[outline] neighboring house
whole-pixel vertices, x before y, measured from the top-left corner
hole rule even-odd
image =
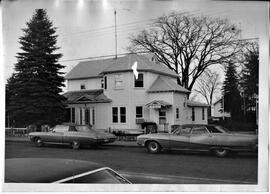
[[[68,93],[63,94],[67,97],[68,111],[67,121],[78,124],[90,124],[99,129],[140,129],[142,121],[153,122],[157,123],[159,131],[170,130],[172,124],[188,124],[190,123],[207,124],[207,105],[187,100],[188,94],[191,92],[177,84],[177,74],[161,64],[157,64],[150,59],[142,55],[130,54],[116,59],[106,59],[81,62],[70,71],[66,76]],[[138,78],[135,78],[132,68],[134,62],[137,62]]]
[[[224,112],[223,114],[223,102],[222,98],[218,100],[212,105],[212,114],[211,116],[215,119],[222,119],[224,116],[224,118],[228,118],[232,116],[231,115],[230,112]]]

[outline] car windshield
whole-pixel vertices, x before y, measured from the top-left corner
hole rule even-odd
[[[190,132],[191,128],[187,127],[183,128],[178,128],[173,131],[172,134],[177,135],[181,135],[190,134]]]
[[[109,169],[103,169],[105,170],[98,171],[94,173],[90,174],[84,176],[69,180],[62,183],[98,183],[113,184],[113,183],[117,184],[121,183],[128,184],[129,182],[113,171]]]

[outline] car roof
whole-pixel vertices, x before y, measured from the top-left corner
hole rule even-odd
[[[14,158],[10,159],[5,159],[5,182],[33,183],[49,183],[53,182],[72,176],[89,171],[90,171],[104,167],[103,165],[97,163],[86,161],[67,159],[43,158]]]

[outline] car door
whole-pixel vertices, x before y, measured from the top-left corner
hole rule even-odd
[[[212,141],[212,134],[210,133],[209,132],[205,126],[196,126],[192,128],[190,136],[190,141],[189,148],[194,149],[206,149],[211,145]]]
[[[170,139],[170,148],[173,149],[185,149],[189,148],[190,138],[190,133],[192,128],[190,127],[182,127],[177,129],[171,134]]]
[[[57,143],[62,143],[63,141],[64,131],[68,129],[66,128],[69,126],[58,125],[56,126],[55,126],[51,132],[48,132],[47,136],[46,134],[46,139],[43,141]]]

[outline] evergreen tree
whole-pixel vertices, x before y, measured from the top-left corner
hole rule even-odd
[[[55,53],[55,51],[60,48],[56,46],[57,39],[57,35],[55,35],[56,29],[49,19],[45,10],[43,9],[36,9],[34,14],[30,21],[26,23],[27,28],[23,29],[24,35],[18,39],[21,46],[22,52],[17,53],[17,62],[15,65],[15,72],[12,78],[12,82],[8,82],[8,87],[7,85],[9,96],[8,111],[12,114],[12,118],[20,125],[25,125],[33,124],[40,125],[44,123],[53,124],[57,122],[57,121],[63,114],[65,107],[63,103],[65,98],[60,94],[64,85],[64,78],[60,70],[65,67],[58,63],[59,58],[63,55]]]
[[[239,120],[241,117],[241,98],[240,93],[238,89],[238,81],[235,67],[233,63],[229,63],[227,67],[225,76],[225,80],[223,84],[223,88],[224,104],[224,111],[226,112],[230,112],[232,120]]]

